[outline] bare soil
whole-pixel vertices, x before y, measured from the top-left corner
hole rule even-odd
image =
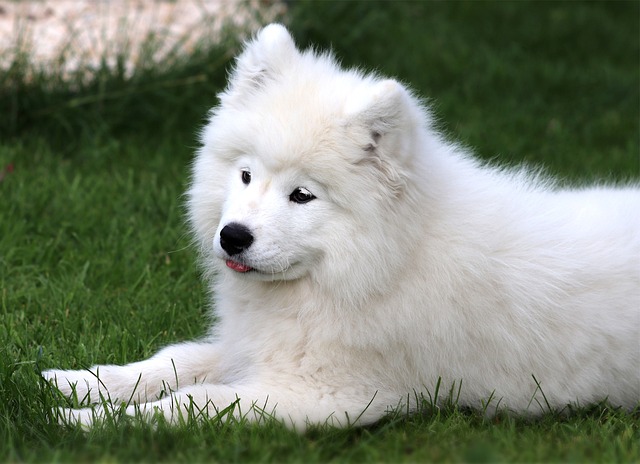
[[[34,63],[45,69],[62,67],[63,72],[95,69],[104,58],[109,65],[116,63],[116,56],[124,51],[127,58],[126,69],[130,71],[141,58],[144,46],[153,36],[155,44],[152,60],[163,60],[170,52],[188,53],[197,45],[215,42],[223,25],[229,23],[249,32],[284,11],[284,4],[279,1],[249,0],[30,0],[14,1],[0,0],[0,69],[6,69],[20,52],[27,52]]]

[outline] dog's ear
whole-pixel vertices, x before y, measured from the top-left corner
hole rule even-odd
[[[249,94],[263,86],[270,79],[276,78],[291,62],[299,54],[291,35],[285,27],[279,24],[270,24],[259,31],[253,40],[246,42],[244,50],[237,58],[229,80],[229,85],[225,93],[227,97],[236,97]]]
[[[387,79],[371,85],[365,85],[353,92],[345,104],[344,111],[348,119],[368,127],[373,132],[383,135],[393,130],[401,121],[406,91],[396,80]]]
[[[359,163],[371,163],[378,167],[384,178],[395,193],[402,190],[404,184],[406,169],[406,160],[410,154],[415,125],[412,116],[413,111],[409,93],[398,81],[388,79],[364,86],[351,94],[345,105],[344,110],[347,120],[347,126],[352,137],[362,148],[362,158]]]

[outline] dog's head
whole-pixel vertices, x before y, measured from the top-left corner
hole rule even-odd
[[[298,50],[287,30],[281,25],[270,25],[260,31],[237,59],[226,90],[219,95],[220,104],[212,110],[193,168],[193,183],[188,193],[190,219],[208,264],[246,279],[271,280],[290,280],[314,273],[327,266],[339,266],[351,274],[391,265],[404,240],[393,239],[394,246],[387,243],[390,232],[386,230],[398,211],[412,197],[407,187],[414,170],[414,145],[424,121],[424,113],[404,87],[394,80],[384,80],[352,70],[341,70],[331,55]]]

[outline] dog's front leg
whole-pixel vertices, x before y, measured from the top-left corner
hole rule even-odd
[[[75,394],[81,403],[95,403],[103,398],[113,402],[123,402],[144,403],[155,400],[164,392],[168,394],[184,386],[215,380],[219,358],[220,349],[217,343],[209,342],[191,342],[167,347],[149,359],[121,366],[115,365],[98,365],[85,370],[49,370],[42,372],[42,376],[54,384],[63,393],[68,396]]]
[[[138,404],[129,405],[122,411],[108,403],[91,408],[77,409],[60,409],[60,421],[80,424],[85,428],[90,428],[98,421],[106,420],[109,415],[124,412],[127,416],[139,417],[151,423],[159,414],[170,424],[177,424],[191,420],[205,420],[219,416],[226,422],[229,417],[250,422],[259,423],[273,419],[280,421],[287,426],[302,432],[311,424],[326,424],[339,427],[368,424],[382,417],[394,396],[383,397],[374,395],[370,399],[365,395],[350,396],[340,392],[330,395],[304,385],[250,385],[197,384],[182,388],[159,400]]]
[[[105,421],[111,416],[117,418],[119,414],[123,413],[128,416],[137,417],[148,422],[153,422],[159,414],[170,424],[174,425],[191,420],[204,420],[218,416],[223,417],[231,416],[238,420],[246,420],[253,422],[271,418],[275,408],[275,400],[270,400],[266,392],[244,387],[235,387],[217,384],[198,384],[186,387],[171,393],[161,399],[153,401],[130,404],[121,409],[118,405],[108,402],[91,407],[78,409],[58,408],[58,420],[62,423],[78,424],[87,429],[93,427],[95,423]]]

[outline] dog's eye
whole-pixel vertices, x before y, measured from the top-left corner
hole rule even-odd
[[[242,181],[245,185],[248,185],[251,181],[251,172],[247,169],[242,169],[241,173],[241,177]]]
[[[292,192],[289,197],[290,201],[300,204],[307,203],[316,198],[313,194],[306,189],[301,187],[299,187]]]

